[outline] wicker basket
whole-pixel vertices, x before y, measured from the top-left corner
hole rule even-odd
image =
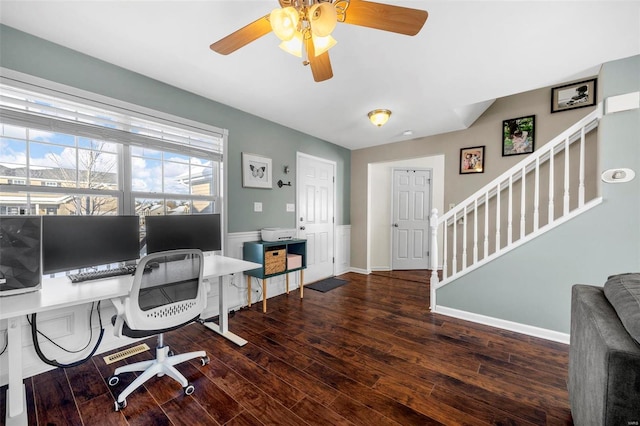
[[[265,260],[264,264],[265,270],[265,274],[268,275],[284,272],[286,269],[286,264],[287,258],[286,253],[286,249],[281,249],[277,250],[273,250],[265,251]]]

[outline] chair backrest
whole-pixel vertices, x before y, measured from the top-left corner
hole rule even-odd
[[[182,249],[153,253],[142,258],[137,267],[129,296],[123,300],[124,308],[124,320],[129,328],[135,330],[155,330],[168,329],[179,326],[199,317],[206,306],[206,289],[203,279],[203,253],[196,249]]]

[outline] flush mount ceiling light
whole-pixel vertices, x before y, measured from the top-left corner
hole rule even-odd
[[[391,111],[387,109],[377,109],[369,112],[368,115],[369,119],[371,123],[379,127],[383,125],[388,121],[391,114]]]
[[[303,58],[302,64],[310,66],[315,82],[331,79],[333,75],[328,50],[338,43],[331,35],[338,23],[360,26],[411,36],[416,35],[422,28],[428,16],[427,11],[367,1],[355,0],[278,0],[279,7],[209,46],[212,50],[223,55],[227,55],[272,31],[281,40],[280,47],[288,53]]]

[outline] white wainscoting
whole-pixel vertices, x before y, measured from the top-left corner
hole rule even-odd
[[[342,225],[340,226],[336,226],[336,237],[335,242],[336,242],[335,265],[335,274],[339,275],[350,271],[350,243],[351,225]]]
[[[71,363],[85,357],[91,352],[100,333],[100,326],[97,314],[94,311],[91,326],[89,320],[91,305],[87,304],[47,312],[37,315],[37,324],[39,329],[58,344],[70,350],[77,350],[83,348],[89,340],[92,331],[91,342],[86,350],[73,354],[66,353],[41,337],[39,340],[42,351],[50,359],[54,359],[61,363]],[[41,361],[36,354],[31,336],[31,328],[25,316],[21,322],[23,337],[23,377],[30,377],[55,368]],[[136,340],[114,337],[110,318],[116,313],[110,301],[106,300],[101,302],[101,312],[102,324],[105,330],[102,341],[95,354],[107,354]],[[336,276],[350,270],[350,225],[336,226]],[[237,274],[231,277],[224,277],[228,286],[226,296],[230,311],[235,311],[247,305],[247,287],[245,274]],[[247,241],[255,241],[260,239],[259,231],[228,234],[225,247],[227,256],[241,259],[243,243]],[[203,316],[205,318],[217,316],[219,307],[217,280],[211,283],[207,307]],[[268,299],[285,293],[285,275],[268,279],[267,286]],[[7,353],[0,355],[0,386],[6,385],[8,381]],[[252,283],[252,304],[262,300],[262,286],[259,279]],[[290,288],[293,297],[298,297],[296,290],[299,286],[299,274],[295,273],[290,275]],[[7,320],[0,322],[0,349],[6,344]]]

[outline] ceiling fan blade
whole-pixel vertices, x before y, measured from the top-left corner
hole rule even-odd
[[[223,38],[210,45],[211,49],[216,52],[225,55],[229,54],[272,31],[271,25],[268,19],[269,15],[266,15],[253,22]]]
[[[305,48],[308,56],[308,60],[311,68],[314,81],[319,82],[333,78],[333,73],[328,52],[327,51],[315,57],[315,49],[311,37],[305,38]]]
[[[417,34],[421,29],[426,21],[428,15],[427,11],[397,6],[366,1],[352,0],[349,3],[344,14],[344,23],[361,26],[413,36]]]
[[[332,78],[333,74],[329,56],[328,51],[316,57],[311,60],[310,64],[312,71],[313,76],[315,81],[318,82],[324,81]]]

